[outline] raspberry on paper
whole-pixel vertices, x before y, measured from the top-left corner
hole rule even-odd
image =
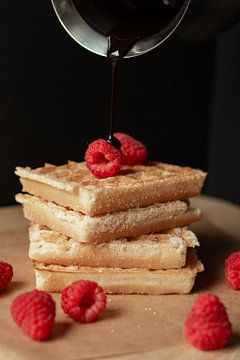
[[[113,135],[121,142],[121,151],[123,155],[123,160],[122,160],[124,165],[140,165],[144,163],[146,161],[148,153],[146,148],[144,144],[130,136],[130,135],[118,132]]]
[[[95,282],[87,280],[81,280],[74,282],[62,291],[61,304],[63,311],[75,320],[84,323],[88,323],[93,321],[105,310],[106,306],[106,301],[107,297],[102,288]]]
[[[218,297],[210,293],[205,293],[199,297],[193,305],[191,312],[188,317],[184,324],[183,330],[186,337],[189,343],[200,350],[212,350],[221,349],[227,346],[230,340],[232,334],[231,323],[229,322],[227,313],[223,304],[219,301]]]
[[[240,288],[240,251],[239,251],[231,254],[225,261],[225,274],[228,284],[234,288],[234,289],[239,290]]]
[[[188,339],[189,343],[200,350],[214,350],[221,349],[227,346],[231,337],[231,327],[228,321],[216,322],[206,321],[204,318],[195,316],[190,316],[185,323],[184,329],[185,335]]]
[[[120,170],[122,163],[122,156],[121,152],[105,140],[100,139],[92,142],[89,146],[86,152],[85,156],[85,160],[88,167],[93,174],[94,175],[99,178],[104,178],[111,177],[117,175]]]
[[[53,328],[55,315],[55,303],[52,298],[51,295],[45,292],[37,290],[32,290],[34,291],[27,292],[20,295],[12,302],[11,309],[11,313],[14,321],[21,327],[24,332],[34,340],[40,340],[38,341],[47,340],[51,336]]]
[[[206,293],[202,295],[201,295],[193,305],[191,310],[192,314],[196,316],[203,317],[209,321],[218,321],[222,319],[225,320],[227,316],[226,310],[223,304],[219,301],[218,297],[211,293]]]
[[[13,269],[11,265],[5,262],[0,261],[0,291],[4,290],[11,281],[13,276]]]

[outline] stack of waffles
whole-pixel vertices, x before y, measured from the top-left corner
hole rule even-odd
[[[31,223],[29,230],[30,244],[29,256],[32,260],[36,278],[36,288],[51,292],[58,292],[75,280],[86,279],[96,281],[109,293],[141,293],[148,294],[189,293],[193,286],[197,273],[203,270],[203,266],[197,258],[194,247],[200,245],[194,233],[186,227],[202,218],[200,209],[190,208],[189,198],[200,194],[206,174],[199,170],[154,162],[146,165],[125,166],[117,176],[100,180],[93,176],[84,163],[69,162],[67,165],[57,166],[47,164],[43,167],[35,169],[18,167],[16,173],[20,178],[24,192],[16,195],[16,200],[23,205],[24,215]]]

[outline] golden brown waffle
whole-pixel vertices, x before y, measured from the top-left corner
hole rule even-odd
[[[71,237],[75,240],[80,242],[97,243],[107,241],[111,241],[119,238],[137,236],[154,232],[160,232],[167,229],[183,226],[199,220],[202,215],[200,209],[190,209],[187,203],[182,201],[178,201],[151,205],[143,208],[137,208],[106,215],[91,217],[75,211],[69,210],[59,205],[45,201],[39,198],[29,195],[17,194],[15,200],[23,204],[24,214],[26,218],[35,223],[46,226],[53,230],[57,231]]]
[[[107,242],[100,244],[89,244],[76,242],[73,239],[44,227],[35,224],[30,227],[29,232],[30,242],[29,257],[35,261],[47,264],[55,264],[67,266],[76,265],[98,267],[129,268],[162,269],[180,268],[184,266],[186,262],[187,248],[192,247],[199,246],[198,240],[193,232],[184,228],[176,228],[163,233],[144,235],[138,237],[118,240]]]
[[[16,174],[22,178],[20,180],[23,186],[23,191],[72,209],[90,215],[96,215],[115,212],[132,208],[147,206],[156,203],[187,199],[200,194],[206,175],[204,172],[186,167],[182,167],[155,162],[145,165],[127,166],[123,167],[118,176],[104,179],[99,179],[92,175],[84,163],[69,162],[67,165],[57,166],[46,164],[45,166],[36,169],[17,167]]]
[[[176,293],[183,294],[191,292],[197,273],[203,271],[203,265],[197,259],[196,255],[193,251],[189,251],[186,265],[183,269],[160,270],[130,269],[86,267],[72,266],[66,267],[58,265],[50,265],[34,262],[34,266],[36,279],[36,286],[38,289],[50,292],[60,292],[68,285],[74,281],[85,279],[96,281],[107,293],[118,294],[167,294]]]

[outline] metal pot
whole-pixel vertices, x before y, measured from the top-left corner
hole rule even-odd
[[[103,56],[107,56],[108,44],[108,37],[97,31],[88,24],[77,10],[72,0],[51,0],[55,11],[61,24],[71,37],[79,44],[88,50],[96,54]],[[125,58],[128,58],[141,55],[153,49],[159,45],[169,37],[179,25],[186,12],[190,2],[190,0],[185,0],[176,16],[163,30],[150,36],[136,42],[132,49],[128,52]]]

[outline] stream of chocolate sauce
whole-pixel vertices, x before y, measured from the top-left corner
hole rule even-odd
[[[95,30],[108,37],[108,45],[107,58],[111,61],[112,71],[110,114],[108,134],[107,141],[119,149],[121,143],[113,136],[115,128],[116,116],[117,82],[117,74],[120,61],[125,57],[138,41],[161,31],[172,21],[177,14],[185,0],[73,0],[74,5],[83,19]]]

